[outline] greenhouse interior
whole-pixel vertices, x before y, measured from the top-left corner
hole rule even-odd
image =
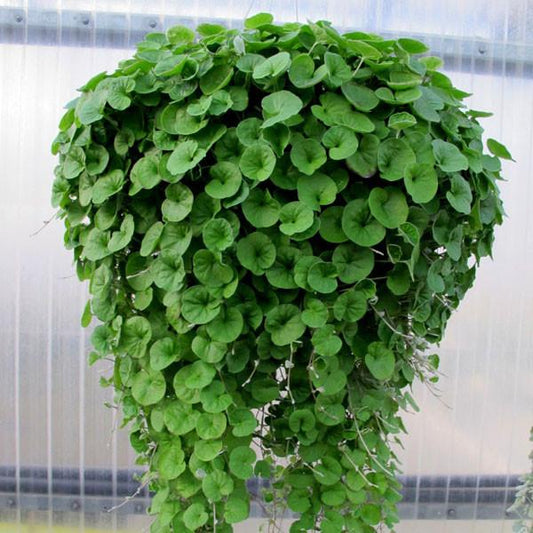
[[[533,319],[533,219],[530,206],[533,204],[533,0],[9,0],[0,3],[0,161],[2,162],[0,231],[3,254],[0,287],[3,302],[2,321],[0,322],[0,532],[186,532],[190,531],[228,533],[323,531],[327,533],[395,531],[399,533],[519,533],[533,532],[533,333],[530,328]],[[211,93],[229,95],[234,99],[226,105],[237,109],[236,97],[250,91],[250,100],[258,98],[254,109],[227,112],[243,121],[248,112],[258,122],[266,118],[257,133],[236,129],[244,151],[265,149],[275,160],[281,157],[298,167],[300,177],[310,180],[315,168],[308,172],[295,156],[300,142],[315,143],[326,161],[326,151],[317,140],[301,141],[301,133],[335,130],[353,141],[350,157],[335,155],[325,136],[322,143],[329,148],[328,169],[343,165],[346,180],[363,181],[362,188],[375,181],[376,175],[365,182],[350,163],[370,137],[383,146],[383,142],[404,142],[409,130],[428,131],[444,140],[433,140],[435,159],[438,155],[436,142],[456,150],[456,159],[447,165],[440,160],[437,175],[452,184],[452,189],[440,196],[440,208],[464,223],[465,232],[479,230],[469,227],[476,207],[482,220],[488,221],[490,204],[482,204],[490,193],[495,199],[497,190],[501,200],[501,225],[495,226],[492,254],[490,249],[481,255],[475,279],[462,302],[445,316],[451,315],[444,334],[426,348],[419,361],[435,361],[438,356],[441,365],[433,369],[437,377],[418,379],[419,376],[404,378],[399,413],[405,431],[391,431],[392,457],[398,457],[394,473],[398,480],[396,511],[391,506],[380,508],[378,493],[369,488],[365,496],[366,482],[377,490],[386,469],[368,448],[361,434],[353,437],[347,424],[369,424],[371,413],[342,414],[346,416],[345,426],[336,432],[316,421],[313,412],[302,407],[329,393],[323,384],[315,388],[310,377],[311,395],[301,400],[301,388],[293,399],[290,384],[292,368],[294,377],[302,356],[293,363],[293,347],[311,346],[311,341],[323,358],[336,356],[329,352],[331,337],[319,346],[317,333],[309,341],[291,343],[290,358],[273,373],[274,379],[279,379],[280,390],[288,384],[287,392],[276,391],[265,408],[257,399],[264,396],[246,388],[257,376],[255,372],[262,364],[256,353],[242,377],[234,370],[224,370],[223,364],[201,363],[220,376],[220,394],[225,390],[223,375],[231,371],[233,402],[249,405],[258,418],[262,413],[261,426],[255,435],[259,435],[259,444],[236,433],[215,441],[225,447],[208,456],[206,444],[203,448],[205,463],[195,456],[191,459],[204,466],[187,473],[197,487],[179,495],[181,470],[174,475],[164,472],[156,444],[151,451],[156,457],[153,478],[145,476],[148,453],[137,432],[131,438],[129,428],[143,413],[153,413],[147,424],[161,447],[167,446],[167,439],[182,441],[184,450],[173,448],[176,461],[188,461],[194,440],[185,430],[173,433],[165,415],[161,414],[171,433],[156,429],[155,402],[178,402],[172,388],[172,377],[167,379],[165,396],[165,377],[168,377],[169,363],[151,365],[163,376],[163,392],[155,401],[146,400],[147,390],[137,394],[133,385],[133,397],[141,407],[117,391],[117,362],[122,356],[97,356],[93,350],[95,328],[103,320],[94,309],[92,322],[86,301],[94,294],[93,280],[80,272],[88,264],[92,269],[105,254],[80,259],[80,243],[72,243],[73,225],[83,225],[94,213],[82,202],[82,185],[79,194],[82,214],[70,213],[65,206],[79,193],[68,189],[81,172],[72,170],[72,158],[65,156],[68,142],[63,139],[69,130],[77,127],[88,133],[92,123],[93,138],[126,119],[133,124],[132,114],[124,110],[134,99],[157,125],[165,121],[155,108],[170,103],[164,84],[171,75],[178,79],[174,93],[170,90],[170,100],[177,106],[194,90],[205,92],[193,105],[176,111],[185,113],[187,108],[190,116],[184,120],[204,127],[203,116],[216,102]],[[361,445],[357,450],[369,464],[355,468],[360,474],[361,486],[340,473],[333,481],[337,489],[325,490],[329,482],[320,479],[319,468],[325,469],[326,459],[320,457],[322,447],[310,452],[310,439],[346,439]],[[293,431],[287,439],[295,456],[279,452],[278,484],[285,489],[271,492],[271,479],[257,465],[248,476],[233,462],[226,446],[252,453],[253,462],[264,452],[263,444],[268,447],[265,419],[277,431],[286,416],[285,425]],[[254,290],[272,292],[281,309],[301,311],[294,305],[297,291],[311,291],[314,304],[326,308],[322,302],[336,301],[337,279],[331,289],[322,289],[318,281],[315,287],[310,273],[303,282],[280,288],[280,284],[264,289],[271,277],[253,264],[252,273],[240,273],[236,282],[254,278]],[[118,137],[107,141],[116,152],[108,163],[117,169],[131,149],[131,155],[147,149],[146,143],[155,142],[156,149],[173,150],[162,176],[172,183],[182,178],[173,173],[170,162],[178,149],[174,133],[187,135],[188,132],[172,125],[156,140],[141,141],[131,129],[118,146]],[[319,221],[316,212],[326,208],[302,206],[306,186],[298,187],[298,197],[286,177],[257,177],[242,159],[239,166],[231,162],[217,163],[235,169],[243,185],[250,184],[252,189],[270,186],[271,180],[282,189],[274,194],[276,202],[292,201]],[[365,120],[373,107],[371,127],[365,131],[360,125],[327,116],[327,111],[310,101],[328,91],[353,103],[358,98],[345,87],[357,88],[376,102],[367,108],[362,104],[345,112]],[[177,60],[176,57],[199,57],[202,49],[208,54],[223,56],[221,49],[226,46],[225,61],[236,64],[235,72],[223,62],[216,69],[230,68],[232,91],[221,89],[231,80],[196,83],[189,80],[198,75],[198,64],[186,83],[184,73],[196,59]],[[98,109],[84,110],[74,99],[92,96],[101,79],[110,80],[110,88],[114,78],[105,78],[115,72],[119,65],[130,77],[121,101],[112,101]],[[281,208],[281,237],[269,229],[257,232],[270,244],[314,239],[326,234],[321,228],[314,238],[308,225],[294,231],[303,233],[297,240],[288,226],[301,222],[300,215]],[[386,311],[378,311],[381,289],[371,279],[364,290],[374,291],[368,301],[368,313],[384,318],[380,335],[389,327],[387,339],[409,337],[385,320]],[[384,367],[374,368],[378,356],[363,355],[359,369],[385,395],[401,385],[388,386],[388,377],[378,377]],[[463,140],[458,132],[471,131],[474,121],[484,143],[490,140],[478,170],[465,171],[476,166],[466,155],[472,156],[477,141]],[[241,218],[241,229],[235,232],[247,232],[251,226],[261,227],[243,206],[244,217],[236,203],[223,200],[222,204],[228,215],[223,221],[231,229],[233,209]],[[472,203],[472,193],[468,181],[477,171],[495,175],[480,202]],[[176,283],[175,279],[154,284],[154,299],[157,291],[167,291],[167,299],[180,298],[185,272]],[[321,325],[315,331],[322,329],[340,343],[348,343],[347,356],[359,358],[351,353],[348,338],[358,325],[350,329],[346,326],[341,333],[334,325]],[[168,208],[166,216],[164,202],[172,203],[171,186],[180,195],[185,190],[192,195],[185,185],[171,185],[167,189],[167,201],[163,194],[163,218],[168,225],[182,217]],[[310,56],[311,70],[305,83],[296,79],[295,57]],[[400,102],[398,92],[419,91],[417,84],[421,84],[428,109],[410,101]],[[270,112],[261,97],[271,92],[300,102],[296,111],[288,111],[289,100],[276,101]],[[376,264],[394,260],[392,251],[406,248],[394,243],[383,252],[378,244],[365,250],[375,250]],[[258,342],[273,331],[274,316],[269,310],[265,325],[246,337]],[[370,205],[371,214],[386,226],[387,238],[407,223],[387,225],[388,214]],[[196,338],[213,344],[230,339],[226,332],[201,326],[201,332],[210,332],[212,340],[200,333]],[[403,174],[380,179],[385,194],[403,187]],[[382,83],[385,70],[392,64],[400,77],[376,91],[363,85]],[[440,95],[446,92],[448,100],[429,100],[427,86],[432,78],[440,82]],[[206,231],[200,227],[196,235],[211,250],[204,253],[221,258],[223,246],[207,244]],[[235,130],[235,118],[226,124],[218,111],[211,111],[210,120],[222,124],[221,137],[228,128]],[[482,110],[483,112],[460,113],[463,122],[452,119],[450,110],[445,123],[443,108]],[[256,66],[276,52],[279,60],[288,62],[267,64],[271,71],[259,74]],[[141,306],[139,293],[134,297],[134,316],[148,316],[149,301]],[[435,218],[428,197],[411,210],[427,212],[426,219]],[[331,264],[328,250],[337,244],[317,251],[322,265],[335,265],[335,251]],[[310,416],[319,437],[310,437],[311,430],[305,432],[305,439],[296,442]],[[215,490],[204,479],[213,479],[217,459],[223,469],[215,472],[224,477]],[[189,338],[183,320],[172,330],[173,337]],[[342,203],[360,201],[347,197],[360,187],[349,183],[342,196]],[[272,350],[280,353],[286,342],[272,333]],[[328,475],[336,468],[350,468],[346,461],[330,459]],[[151,191],[140,191],[151,199],[161,183],[137,186]],[[437,271],[432,296],[442,302],[446,298],[434,287],[440,282],[444,283]],[[117,255],[130,253],[122,244],[115,247],[115,256],[100,263],[105,267]],[[227,145],[207,144],[202,156],[214,146],[212,153],[220,155]],[[467,186],[467,208],[453,187]],[[160,80],[150,90],[141,88],[148,76]],[[396,125],[387,113],[391,106],[400,106]],[[409,203],[418,202],[406,177],[407,197]],[[396,163],[377,163],[382,176]],[[387,293],[405,294],[411,282],[408,267],[405,267],[407,289]],[[290,491],[283,483],[304,472]],[[357,236],[351,239],[342,214],[342,229],[356,245],[362,244]],[[116,242],[127,230],[121,225],[109,243]],[[92,187],[101,170],[81,174],[90,178]],[[314,59],[326,57],[324,64],[313,73]],[[337,304],[331,308],[336,318],[348,316],[348,311],[337,311]],[[263,140],[248,145],[248,135],[257,134]],[[75,147],[84,157],[82,132]],[[283,502],[275,508],[269,499],[278,494]],[[58,201],[56,189],[63,183],[67,190]],[[146,233],[142,220],[134,222],[139,233]],[[312,526],[307,526],[303,517],[315,513]],[[246,71],[243,58],[250,57],[255,63]],[[452,94],[443,80],[450,79],[457,91]],[[245,512],[237,505],[230,508],[230,503],[247,501]],[[293,415],[295,404],[301,402],[300,418]],[[191,91],[178,95],[179,88],[191,85]],[[458,156],[467,162],[463,168],[455,165]],[[194,326],[194,320],[188,318],[183,297],[183,316]],[[130,416],[128,423],[127,409],[136,409],[137,418]],[[140,256],[153,256],[156,244]],[[307,162],[312,166],[315,154],[307,152]],[[176,158],[176,168],[191,169]],[[236,254],[245,265],[239,241]],[[333,75],[332,60],[342,63]],[[193,518],[190,511],[195,505],[201,510]],[[414,334],[428,337],[421,326]],[[300,452],[308,459],[296,465]],[[224,473],[226,454],[228,457],[229,474]],[[256,382],[259,389],[266,384],[266,378]],[[188,361],[194,361],[195,341]],[[122,283],[122,274],[116,274],[115,283]],[[230,196],[217,190],[218,199]],[[129,173],[129,167],[111,172]],[[56,195],[55,205],[51,204],[53,187]],[[223,289],[206,293],[211,298]],[[293,148],[287,148],[289,131]],[[139,354],[133,364],[143,364]],[[177,493],[165,501],[169,490]],[[200,34],[202,45],[194,49]],[[161,57],[168,61],[153,66]],[[271,363],[270,354],[260,355]],[[324,237],[327,242],[345,242]],[[141,74],[133,69],[141,63]],[[151,288],[142,287],[144,297]],[[339,183],[325,176],[327,183]],[[266,147],[270,143],[282,151]],[[65,235],[65,219],[70,228]],[[334,202],[317,200],[320,205]],[[204,325],[210,319],[195,321]],[[92,191],[92,202],[99,204]],[[129,197],[138,192],[130,188]],[[349,73],[342,79],[344,67]],[[455,145],[463,146],[463,155]],[[267,129],[272,130],[267,143]],[[205,437],[213,440],[214,432]],[[231,59],[232,53],[242,59]],[[132,60],[136,53],[142,59]],[[229,317],[231,303],[225,312]],[[217,182],[221,187],[230,182]],[[276,123],[277,129],[266,127]],[[301,479],[309,479],[309,487]],[[287,132],[286,143],[281,138]],[[240,311],[234,311],[242,321]],[[145,387],[155,387],[154,381]],[[182,141],[182,145],[196,141]],[[160,515],[154,526],[155,515]],[[390,512],[390,521],[384,515]]]

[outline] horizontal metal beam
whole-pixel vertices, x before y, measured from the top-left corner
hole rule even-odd
[[[193,28],[198,24],[204,22],[228,24],[228,20],[209,18],[163,16],[156,14],[97,12],[66,10],[59,11],[36,9],[25,10],[11,7],[0,7],[0,43],[59,46],[133,49],[136,42],[141,41],[148,32],[163,31],[169,27],[178,24]],[[409,33],[410,37],[417,38],[427,43],[431,48],[433,54],[442,57],[445,62],[445,68],[450,71],[470,71],[478,73],[491,73],[498,75],[525,77],[533,77],[533,43],[495,42],[473,37],[468,38],[419,33]],[[406,32],[382,32],[385,37],[399,37],[406,36]],[[243,21],[230,20],[231,27],[239,27]],[[355,28],[343,28],[347,30]]]
[[[116,510],[120,514],[142,514],[149,507],[150,495],[146,487],[139,490],[139,479],[143,471],[125,469],[114,472],[108,469],[87,469],[81,473],[77,468],[52,468],[50,479],[48,469],[40,467],[22,467],[18,473],[14,466],[0,467],[0,511],[9,509],[71,511],[78,511],[87,513],[104,512],[124,502],[128,496],[136,495]],[[404,519],[498,519],[514,518],[505,511],[513,502],[515,490],[520,483],[517,476],[400,476],[403,500],[399,505],[400,516]],[[268,486],[268,481],[253,478],[248,483],[249,492],[256,497],[260,497],[262,488]],[[262,516],[261,506],[254,504],[251,516]]]

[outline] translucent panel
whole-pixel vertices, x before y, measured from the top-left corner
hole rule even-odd
[[[533,338],[528,327],[533,317],[533,221],[529,210],[532,203],[533,95],[533,7],[529,0],[447,0],[329,0],[180,1],[12,0],[0,6],[0,144],[2,172],[0,183],[1,302],[0,339],[0,467],[13,472],[13,494],[22,501],[30,467],[40,467],[40,509],[49,509],[34,515],[23,506],[8,506],[0,493],[0,522],[37,520],[49,525],[68,523],[81,530],[90,526],[114,531],[123,528],[141,532],[149,520],[124,513],[104,513],[88,494],[85,479],[93,468],[110,475],[100,483],[111,485],[111,498],[121,502],[121,469],[134,468],[134,454],[130,449],[127,432],[118,430],[118,411],[103,404],[113,402],[112,390],[99,387],[99,378],[110,373],[110,362],[87,367],[90,331],[83,331],[79,321],[86,299],[86,290],[73,273],[71,253],[62,249],[62,224],[53,219],[49,200],[55,160],[48,150],[64,105],[93,73],[113,69],[118,61],[128,56],[134,40],[144,32],[161,29],[180,17],[192,25],[209,18],[237,27],[248,14],[270,10],[278,20],[328,19],[341,27],[390,34],[417,34],[446,57],[446,69],[456,85],[474,94],[468,103],[472,108],[493,110],[495,117],[483,120],[488,136],[503,140],[518,162],[505,164],[506,182],[500,184],[508,217],[497,233],[493,261],[484,260],[475,285],[450,322],[445,340],[436,350],[442,358],[442,379],[434,391],[420,384],[414,391],[422,412],[405,416],[408,432],[402,453],[404,473],[415,477],[418,492],[424,479],[444,477],[446,494],[437,516],[454,518],[452,488],[455,478],[473,476],[477,494],[463,521],[403,522],[398,532],[510,532],[511,521],[472,521],[481,514],[480,484],[483,476],[503,475],[507,479],[528,469],[529,435],[533,411]],[[66,503],[53,495],[53,486],[69,468],[80,481]],[[421,517],[425,511],[415,502],[406,517]],[[257,531],[257,523],[249,522],[236,531]]]

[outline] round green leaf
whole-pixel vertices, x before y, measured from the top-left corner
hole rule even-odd
[[[161,253],[153,263],[151,269],[153,276],[154,282],[158,287],[170,292],[180,290],[185,276],[185,270],[183,260],[181,254],[172,249],[165,249]]]
[[[382,188],[376,187],[371,190],[368,201],[370,211],[375,218],[384,226],[391,229],[397,228],[402,224],[407,221],[409,210],[407,202],[401,190],[395,187],[388,187]]]
[[[131,242],[133,235],[135,227],[133,216],[131,214],[127,214],[122,221],[119,230],[112,233],[111,237],[107,246],[110,253],[114,253],[124,248]]]
[[[302,100],[294,94],[285,90],[281,90],[264,97],[261,102],[263,113],[265,120],[262,127],[265,128],[269,127],[279,122],[282,122],[299,113],[303,106]]]
[[[222,382],[218,381],[213,381],[211,384],[203,389],[200,394],[200,400],[205,411],[209,413],[220,413],[226,410],[233,402],[232,398],[226,391],[226,389]]]
[[[159,242],[164,226],[162,222],[158,221],[153,224],[148,230],[145,234],[142,241],[140,251],[140,255],[145,257],[151,255],[155,250]]]
[[[385,344],[381,342],[373,342],[368,346],[367,353],[365,356],[365,364],[372,375],[377,379],[381,381],[385,381],[391,378],[394,372],[395,364],[395,358],[393,352],[387,348]]]
[[[414,202],[421,203],[426,203],[432,200],[436,195],[438,188],[438,177],[432,164],[421,164],[417,163],[406,167],[405,172],[404,181],[407,191],[412,198]]]
[[[192,351],[201,359],[207,363],[213,364],[222,360],[226,354],[227,350],[227,345],[222,342],[215,341],[204,332],[200,330],[192,342]]]
[[[281,207],[278,201],[271,196],[268,190],[263,190],[256,188],[250,194],[246,200],[242,203],[242,210],[245,217],[255,228],[264,228],[272,226],[279,220],[279,215]]]
[[[254,472],[253,464],[256,462],[256,454],[252,449],[247,446],[239,446],[231,451],[229,458],[229,467],[232,474],[239,479],[246,480],[252,477]]]
[[[318,465],[314,467],[313,472],[314,477],[318,483],[328,486],[332,486],[339,482],[343,472],[342,467],[336,460],[330,457],[325,457],[320,460]]]
[[[334,292],[337,287],[337,278],[338,274],[336,266],[332,263],[320,261],[312,265],[309,269],[307,277],[308,283],[312,290],[316,291],[323,294],[328,294]]]
[[[132,394],[134,399],[141,405],[152,405],[157,403],[164,397],[166,389],[166,384],[164,376],[161,372],[147,372],[144,370],[140,370],[134,377],[132,381]]]
[[[331,356],[337,354],[342,347],[342,341],[339,337],[335,335],[335,327],[330,324],[317,329],[313,334],[311,340],[317,354],[325,356]]]
[[[182,314],[185,319],[192,324],[206,324],[216,317],[220,310],[220,301],[211,295],[207,289],[201,286],[192,286],[183,293],[182,302]]]
[[[361,319],[366,314],[367,308],[367,299],[363,292],[353,289],[339,295],[335,302],[333,309],[334,316],[338,321],[355,322]]]
[[[321,237],[326,241],[330,243],[342,243],[348,240],[348,238],[344,232],[342,224],[343,213],[344,209],[340,206],[335,206],[327,208],[323,211],[320,217],[320,225],[319,232]]]
[[[124,181],[124,174],[122,170],[117,169],[111,171],[105,175],[98,178],[92,189],[92,200],[95,205],[101,204],[109,198],[122,190]]]
[[[185,185],[181,183],[176,183],[168,186],[165,191],[166,199],[162,202],[161,210],[165,221],[178,222],[187,217],[192,209],[194,197],[192,191]]]
[[[326,131],[322,138],[322,142],[325,147],[329,148],[329,158],[335,160],[340,160],[348,158],[356,152],[359,143],[357,138],[353,131],[343,126],[334,126]]]
[[[210,168],[209,173],[212,179],[205,187],[205,190],[211,197],[219,199],[228,198],[236,194],[240,188],[242,177],[238,167],[232,163],[225,160],[214,165]]]
[[[302,232],[311,227],[314,220],[313,210],[307,205],[300,201],[286,203],[280,210],[280,224],[279,228],[281,232],[287,235],[291,235]]]
[[[228,265],[222,264],[216,254],[209,250],[201,249],[196,252],[193,257],[193,272],[198,281],[207,287],[221,287],[230,283],[234,276],[233,269]]]
[[[221,437],[225,431],[227,422],[225,414],[221,413],[202,413],[198,418],[196,429],[198,435],[201,439],[208,440],[217,439]]]
[[[335,248],[332,257],[332,262],[337,268],[339,280],[344,283],[351,284],[364,279],[371,273],[374,267],[374,253],[369,248],[361,248],[352,244],[341,244]]]
[[[265,324],[265,329],[271,334],[272,342],[278,346],[282,346],[290,344],[301,337],[305,331],[306,327],[302,321],[300,311],[295,305],[289,304],[282,304],[267,313]]]
[[[471,205],[473,198],[471,188],[468,182],[459,174],[454,174],[451,179],[451,189],[445,194],[448,201],[456,211],[465,214],[469,214],[471,211]]]
[[[362,199],[356,199],[348,203],[344,209],[342,215],[342,228],[347,237],[356,244],[365,247],[373,246],[380,242],[385,238],[386,230],[370,213],[368,203]]]
[[[328,310],[324,303],[317,299],[310,299],[306,301],[304,310],[302,311],[301,318],[303,323],[308,326],[314,328],[318,328],[323,327],[326,323],[329,315]]]
[[[130,172],[130,176],[132,183],[140,188],[151,189],[157,185],[161,181],[161,177],[159,173],[159,160],[154,156],[148,155],[136,161]]]
[[[206,223],[202,231],[202,236],[204,243],[208,249],[214,252],[220,252],[226,249],[233,244],[234,237],[232,228],[229,222],[222,218],[215,218]]]
[[[202,490],[206,497],[212,502],[218,502],[222,500],[224,496],[230,495],[233,491],[234,487],[234,483],[230,476],[227,473],[220,470],[216,470],[206,475],[202,480]]]
[[[288,75],[291,82],[296,88],[306,88],[314,86],[322,80],[328,73],[326,66],[322,65],[315,69],[315,63],[309,54],[301,54],[292,60]]]
[[[120,346],[124,353],[126,353],[132,357],[139,358],[144,356],[147,346],[151,339],[152,335],[152,329],[150,323],[146,318],[138,316],[129,318],[123,323],[120,340]]]
[[[171,154],[167,162],[167,168],[170,173],[175,175],[179,174],[183,174],[192,169],[206,156],[206,150],[199,147],[197,142],[193,140],[185,140],[187,141],[180,142]]]
[[[199,503],[192,503],[183,514],[183,522],[188,529],[195,531],[204,525],[208,520],[209,516],[205,510],[203,505]]]
[[[315,173],[327,160],[326,152],[319,142],[314,139],[309,139],[299,138],[293,144],[290,153],[290,159],[294,166],[301,172],[309,176]]]
[[[183,349],[175,338],[169,337],[165,337],[158,340],[150,347],[150,367],[154,370],[159,371],[164,369],[173,363],[180,360],[182,356],[182,351]]]
[[[276,163],[276,156],[270,147],[263,143],[256,143],[246,148],[241,157],[239,163],[240,170],[245,176],[253,180],[259,181],[263,181],[269,178],[273,171]]]
[[[462,154],[458,147],[451,143],[438,139],[432,140],[433,152],[437,166],[445,172],[458,172],[468,169],[468,160],[465,155]]]
[[[303,176],[299,178],[297,183],[298,199],[307,206],[314,210],[319,211],[321,206],[330,204],[334,202],[337,194],[337,188],[336,184],[332,179],[322,173],[317,173],[312,176],[308,177]]]
[[[212,339],[219,342],[228,343],[235,341],[240,335],[243,329],[244,323],[241,313],[236,308],[223,308],[214,320],[208,323],[207,328],[207,332]]]
[[[195,428],[199,413],[193,410],[192,406],[180,401],[174,401],[165,405],[163,414],[164,422],[169,431],[174,435],[179,436],[187,434]]]
[[[270,238],[260,232],[255,232],[242,239],[237,244],[237,257],[242,266],[249,270],[256,275],[261,275],[274,264],[276,257],[276,249]]]
[[[378,146],[378,166],[381,178],[390,181],[397,181],[404,177],[406,167],[417,162],[415,154],[408,144],[402,139],[387,139]]]
[[[241,522],[247,519],[250,513],[250,507],[248,499],[243,498],[233,494],[228,497],[225,503],[224,508],[224,517],[226,521],[230,524]]]

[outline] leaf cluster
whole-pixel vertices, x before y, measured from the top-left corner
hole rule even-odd
[[[397,521],[397,461],[391,444],[404,429],[399,412],[413,402],[407,390],[416,377],[432,379],[439,357],[422,355],[428,344],[440,342],[449,316],[472,285],[480,258],[491,253],[494,227],[502,222],[503,210],[499,194],[500,158],[510,159],[507,149],[492,139],[483,151],[481,112],[468,110],[462,101],[468,95],[454,87],[423,43],[409,39],[390,40],[358,31],[341,35],[327,22],[275,25],[270,15],[260,13],[246,20],[243,31],[202,23],[195,33],[183,26],[145,36],[133,58],[123,61],[114,73],[96,75],[81,88],[81,95],[69,103],[51,150],[59,157],[52,199],[65,223],[65,246],[73,251],[80,279],[89,281],[91,298],[82,317],[85,326],[95,317],[92,360],[113,356],[114,372],[107,382],[114,387],[140,461],[148,465],[155,496],[150,510],[157,517],[152,532],[232,531],[232,525],[247,518],[251,501],[245,484],[253,475],[273,480],[267,496],[271,508],[285,504],[300,516],[290,531],[371,532],[383,523],[390,527]]]

